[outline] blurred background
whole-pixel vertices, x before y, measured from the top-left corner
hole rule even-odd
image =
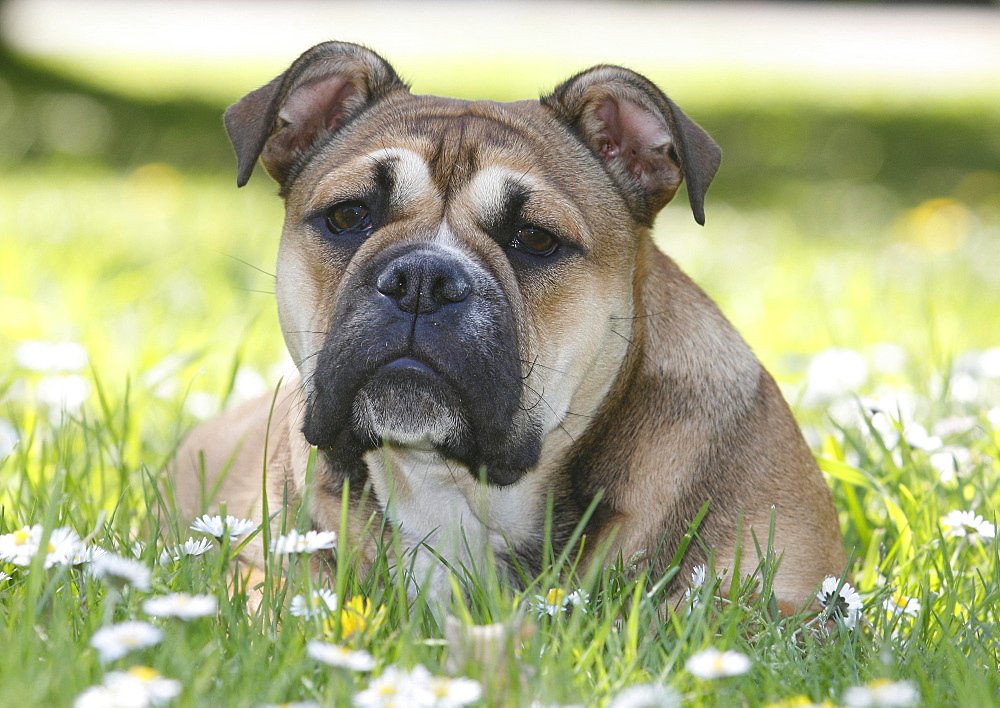
[[[682,196],[658,218],[657,241],[712,295],[779,380],[803,417],[835,397],[881,380],[914,381],[931,399],[968,381],[1000,380],[1000,107],[1000,9],[994,4],[564,2],[308,2],[0,0],[0,425],[7,409],[24,430],[22,401],[72,413],[87,401],[121,400],[131,391],[144,425],[177,431],[234,400],[262,392],[291,371],[275,316],[272,275],[283,210],[262,169],[242,191],[235,187],[235,161],[220,122],[223,108],[279,73],[304,49],[327,38],[364,42],[388,58],[416,92],[505,100],[539,96],[579,69],[603,62],[623,64],[651,77],[723,146],[723,165],[706,198],[707,226],[696,226]]]

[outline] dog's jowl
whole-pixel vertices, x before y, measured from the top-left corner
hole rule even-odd
[[[830,493],[775,383],[710,299],[652,244],[653,219],[684,182],[695,220],[704,223],[704,197],[722,156],[714,140],[648,80],[622,67],[598,66],[574,76],[540,100],[502,103],[413,95],[383,58],[357,45],[330,42],[308,50],[286,72],[230,107],[224,120],[238,158],[238,185],[246,183],[259,160],[279,185],[287,209],[277,262],[277,302],[284,339],[301,375],[272,395],[237,408],[193,430],[178,453],[173,475],[181,511],[190,516],[220,507],[260,519],[264,487],[270,509],[304,499],[314,528],[339,530],[345,481],[352,501],[346,525],[363,561],[372,559],[376,533],[397,532],[416,555],[417,582],[446,588],[445,566],[478,568],[490,554],[503,574],[515,560],[522,572],[539,572],[549,513],[552,542],[558,552],[584,518],[585,552],[596,560],[645,552],[654,574],[662,571],[706,501],[709,509],[683,559],[684,571],[713,557],[717,570],[731,566],[741,545],[743,572],[753,570],[774,518],[773,542],[781,559],[774,586],[779,601],[805,606],[824,576],[843,572],[842,544]],[[249,544],[243,561],[260,565],[263,548]],[[316,449],[314,474],[306,475],[311,448]]]

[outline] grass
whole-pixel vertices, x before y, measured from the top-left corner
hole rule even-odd
[[[925,706],[1000,704],[1000,560],[995,539],[976,542],[951,535],[941,519],[954,510],[972,510],[992,521],[1000,500],[1000,366],[993,360],[1000,295],[995,265],[1000,259],[1000,148],[985,119],[987,98],[911,108],[838,107],[789,96],[778,106],[742,108],[707,90],[689,109],[722,142],[727,158],[708,199],[708,227],[697,229],[679,201],[658,222],[657,239],[716,299],[782,383],[829,479],[852,560],[852,580],[864,601],[863,621],[854,630],[833,622],[830,632],[802,629],[802,620],[779,621],[747,585],[728,602],[711,602],[712,581],[690,611],[664,607],[660,578],[630,577],[617,561],[573,578],[571,555],[520,594],[484,577],[455,577],[469,599],[446,608],[465,624],[528,621],[517,660],[495,671],[465,665],[497,705],[564,704],[606,705],[631,684],[667,684],[693,706],[766,705],[798,697],[843,704],[850,688],[880,679],[912,682]],[[0,566],[10,577],[0,583],[0,694],[9,705],[66,705],[113,670],[145,665],[182,684],[179,705],[257,705],[295,700],[345,706],[374,679],[309,659],[306,642],[321,638],[368,650],[384,668],[422,664],[442,676],[449,661],[462,665],[463,649],[447,641],[442,613],[419,597],[414,601],[389,567],[408,561],[389,546],[372,576],[358,577],[342,563],[335,588],[340,598],[367,596],[383,619],[345,637],[351,617],[334,612],[329,622],[290,615],[290,598],[313,589],[304,559],[293,560],[285,585],[268,576],[260,609],[249,611],[225,540],[203,555],[164,560],[160,553],[197,534],[157,518],[153,484],[186,428],[202,416],[271,387],[289,369],[274,312],[272,269],[282,211],[263,177],[238,191],[215,104],[105,93],[18,61],[5,61],[0,86],[15,110],[0,109],[0,129],[26,125],[0,149],[0,352],[0,440],[19,440],[0,461],[0,535],[34,524],[71,527],[91,543],[129,556],[135,540],[145,543],[138,560],[153,571],[151,590],[115,590],[77,566]],[[132,618],[148,619],[164,632],[160,644],[105,663],[88,642],[102,626]],[[215,596],[218,612],[188,622],[147,617],[144,600],[175,591]],[[748,674],[711,680],[696,678],[684,663],[708,647],[737,650],[752,659]],[[534,599],[555,587],[589,592],[587,610],[537,616]],[[80,343],[86,360],[55,349],[48,368],[23,354],[32,340]],[[58,133],[65,106],[88,106],[93,124],[75,139]],[[887,612],[882,602],[897,595],[919,600],[917,616]]]

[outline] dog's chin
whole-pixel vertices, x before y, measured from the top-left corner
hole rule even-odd
[[[460,413],[453,394],[442,381],[421,374],[405,373],[378,376],[367,383],[358,393],[353,404],[352,424],[355,434],[362,439],[380,440],[386,443],[426,450],[446,448],[467,434],[467,426]]]
[[[379,369],[356,393],[352,406],[352,428],[358,438],[425,450],[448,448],[457,440],[466,436],[468,428],[461,414],[461,401],[456,391],[430,367],[413,359],[405,358],[393,362]]]

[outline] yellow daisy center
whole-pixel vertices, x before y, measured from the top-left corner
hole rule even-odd
[[[156,670],[145,666],[135,666],[128,669],[127,673],[139,680],[143,682],[149,682],[159,677],[160,675]]]
[[[30,532],[23,530],[14,531],[13,534],[15,545],[24,545],[30,540],[31,536]]]
[[[559,588],[551,588],[545,596],[545,602],[549,605],[561,605],[564,603],[566,595],[565,591]]]

